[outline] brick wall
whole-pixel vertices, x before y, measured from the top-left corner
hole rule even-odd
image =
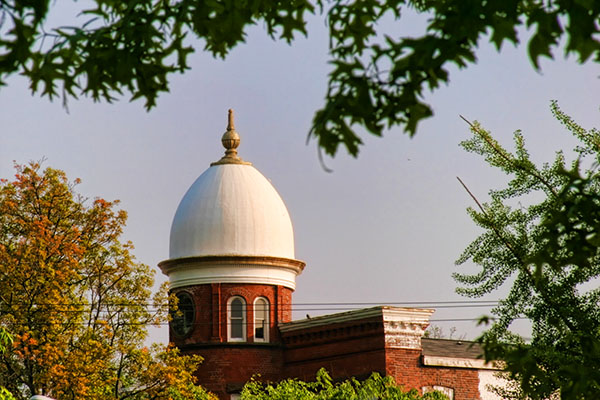
[[[283,366],[282,350],[280,346],[265,344],[261,345],[255,344],[231,344],[227,343],[222,345],[203,348],[187,349],[186,354],[196,353],[204,357],[204,361],[200,366],[196,374],[199,384],[216,394],[221,399],[229,399],[229,393],[238,392],[248,380],[260,373],[259,379],[266,381],[277,381],[282,378],[281,373]]]
[[[292,290],[282,286],[277,286],[257,284],[216,284],[197,285],[179,289],[178,292],[183,291],[188,293],[193,297],[195,307],[194,326],[190,333],[183,337],[179,337],[170,329],[170,341],[181,348],[191,344],[227,342],[227,301],[234,296],[239,296],[245,299],[246,305],[247,338],[249,343],[253,341],[254,321],[253,303],[256,298],[261,297],[267,298],[270,304],[269,327],[269,342],[276,343],[280,342],[277,323],[291,321],[291,312]]]
[[[285,377],[297,377],[304,380],[314,380],[316,371],[324,366],[336,381],[353,377],[364,379],[374,372],[391,376],[407,390],[416,389],[422,393],[422,388],[444,387],[452,389],[455,400],[480,400],[479,387],[479,374],[477,369],[473,369],[437,366],[427,366],[422,363],[422,350],[419,332],[423,330],[424,326],[404,321],[399,322],[383,321],[380,316],[335,323],[326,323],[322,320],[318,321],[306,320],[292,323],[291,328],[296,324],[297,328],[283,329],[282,338],[284,346],[284,369]]]
[[[441,386],[454,389],[454,400],[480,400],[479,387],[479,377],[478,370],[474,369],[441,367],[433,366],[424,366],[421,362],[421,351],[409,349],[386,349],[386,374],[394,377],[397,383],[402,385],[407,389],[416,389],[420,391],[422,387],[429,386]]]
[[[222,399],[228,399],[230,392],[238,391],[249,379],[258,374],[267,380],[276,381],[282,379],[283,360],[281,343],[277,323],[291,321],[291,304],[292,290],[286,287],[260,284],[216,284],[196,285],[176,290],[189,293],[194,301],[195,312],[193,328],[188,334],[182,337],[170,330],[170,340],[185,354],[198,354],[205,358],[197,373],[198,383],[215,393]],[[246,303],[246,342],[227,343],[227,301],[234,296],[243,297]],[[269,342],[254,343],[254,316],[253,303],[257,297],[267,298],[270,304],[269,323]]]
[[[215,284],[190,286],[183,289],[193,297],[196,309],[194,328],[186,337],[178,337],[171,331],[171,340],[186,354],[199,354],[205,358],[197,373],[199,383],[223,399],[229,399],[229,394],[239,391],[245,382],[258,374],[263,381],[277,381],[292,377],[309,381],[314,380],[316,372],[321,368],[326,368],[334,380],[342,380],[352,377],[365,379],[373,372],[391,376],[407,390],[438,386],[452,389],[455,400],[480,400],[478,369],[473,369],[423,365],[420,332],[425,328],[423,322],[413,323],[409,321],[383,321],[381,315],[355,319],[328,320],[315,318],[285,324],[279,329],[277,324],[291,321],[291,289],[279,286],[252,284]],[[247,305],[247,342],[227,343],[227,301],[233,296],[243,297]],[[255,343],[253,339],[253,302],[258,297],[268,298],[270,305],[270,343]]]
[[[381,323],[374,320],[365,320],[358,324],[354,323],[342,323],[297,330],[293,332],[284,333],[282,338],[285,346],[284,355],[284,373],[286,377],[295,377],[305,380],[314,380],[316,372],[323,367],[329,372],[333,379],[344,379],[351,377],[363,378],[369,376],[374,370],[385,374],[385,362],[384,339]]]

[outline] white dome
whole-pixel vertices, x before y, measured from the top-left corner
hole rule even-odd
[[[170,260],[188,257],[239,255],[244,256],[264,256],[294,259],[294,241],[292,223],[285,205],[276,190],[264,176],[250,164],[218,164],[210,167],[195,181],[184,196],[179,205],[172,224],[170,236]]]

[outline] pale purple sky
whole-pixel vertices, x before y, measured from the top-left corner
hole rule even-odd
[[[499,56],[490,45],[482,43],[477,64],[460,71],[452,69],[449,85],[427,95],[436,115],[421,124],[413,140],[395,127],[383,139],[367,137],[358,160],[341,153],[325,162],[335,172],[326,174],[319,163],[315,143],[305,144],[314,111],[322,105],[326,87],[328,41],[322,19],[311,19],[308,38],[300,38],[291,46],[267,38],[261,25],[251,30],[246,45],[238,46],[224,62],[200,51],[190,58],[191,72],[171,77],[171,92],[160,96],[156,109],[146,112],[141,101],[129,103],[127,96],[112,105],[86,99],[69,101],[69,114],[58,102],[31,96],[25,81],[16,75],[0,91],[0,177],[11,178],[13,159],[20,163],[47,158],[46,165],[65,170],[70,178],[82,178],[81,194],[121,200],[130,217],[125,237],[135,243],[137,259],[152,266],[168,257],[169,228],[179,200],[198,175],[222,155],[220,138],[225,129],[228,107],[236,110],[236,127],[243,140],[238,152],[271,180],[287,205],[294,224],[297,256],[308,264],[298,280],[294,303],[356,302],[361,303],[467,301],[454,293],[454,261],[479,231],[464,212],[473,202],[454,177],[459,176],[481,200],[487,200],[487,189],[504,184],[503,176],[487,167],[483,161],[459,148],[458,143],[471,134],[459,114],[482,123],[503,143],[510,147],[513,130],[522,129],[535,160],[550,160],[556,150],[572,148],[572,140],[548,111],[551,98],[558,100],[562,108],[585,127],[600,126],[598,109],[600,88],[598,64],[578,65],[574,59],[542,62],[543,73],[535,73],[523,48],[505,47]],[[439,309],[431,319],[475,318],[485,311],[476,308]],[[472,337],[478,332],[474,322],[451,321],[435,323]],[[407,31],[418,30],[418,21],[402,21]],[[157,341],[166,339],[166,327],[152,335]],[[295,317],[326,312],[300,310]],[[496,299],[499,293],[485,299]]]

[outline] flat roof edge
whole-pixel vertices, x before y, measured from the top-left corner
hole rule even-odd
[[[420,324],[429,322],[429,318],[435,309],[411,308],[388,306],[383,305],[374,307],[355,310],[339,313],[320,316],[279,324],[279,328],[282,333],[309,328],[322,326],[337,323],[351,322],[369,318],[380,317],[382,322],[392,322],[416,323]]]

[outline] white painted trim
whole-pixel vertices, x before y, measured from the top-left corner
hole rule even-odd
[[[227,302],[227,336],[228,342],[247,342],[247,303],[245,299],[241,296],[236,295],[229,298]],[[242,300],[242,338],[233,338],[231,335],[231,303],[237,299]]]
[[[418,324],[429,323],[429,317],[436,311],[433,309],[409,308],[383,306],[383,320],[386,322],[405,322],[413,324]]]
[[[485,360],[479,359],[456,358],[452,357],[430,356],[423,355],[423,364],[430,366],[438,366],[458,368],[478,369],[495,370],[499,370],[502,369],[492,363],[486,363]]]
[[[454,400],[454,388],[446,386],[440,385],[433,385],[429,386],[424,386],[421,388],[423,393],[424,394],[429,392],[438,391],[442,393],[447,396],[450,400]]]
[[[217,265],[213,266],[199,265],[197,266],[191,265],[179,268],[175,268],[169,271],[170,288],[172,289],[194,285],[216,283],[249,283],[275,285],[280,285],[295,290],[297,273],[291,269],[265,265],[240,265]]]
[[[269,300],[265,297],[258,297],[254,300],[253,307],[253,311],[254,319],[253,323],[254,331],[253,337],[255,342],[269,343],[270,319],[270,313],[271,309]],[[264,322],[264,332],[263,334],[264,338],[256,338],[257,319],[256,316],[256,305],[258,300],[264,300],[266,303],[266,318]]]

